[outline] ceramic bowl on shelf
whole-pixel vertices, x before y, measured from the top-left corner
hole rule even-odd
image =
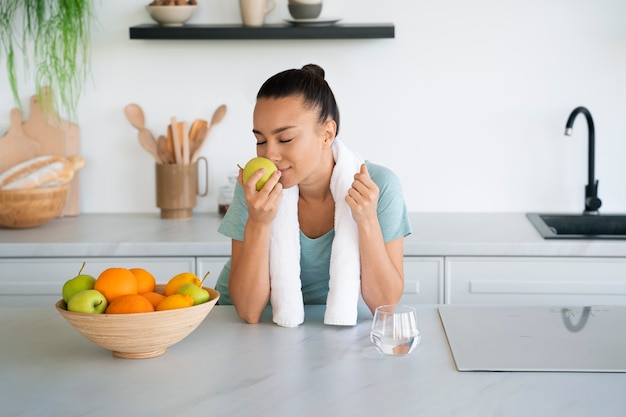
[[[139,359],[156,357],[166,353],[167,348],[181,341],[196,329],[214,307],[220,295],[218,291],[210,288],[204,287],[210,293],[210,300],[204,303],[190,307],[171,310],[128,314],[95,314],[70,312],[62,299],[56,303],[56,308],[59,312],[76,330],[93,343],[112,351],[113,356],[121,358]],[[164,285],[157,285],[156,291],[162,293]]]
[[[298,19],[314,19],[319,17],[321,13],[323,4],[321,2],[316,4],[298,3],[291,3],[291,1],[288,5],[289,12],[293,18]]]
[[[149,5],[145,7],[153,19],[163,26],[167,26],[174,27],[181,26],[191,18],[197,7],[196,5]]]
[[[69,184],[60,185],[60,186],[25,189],[0,190],[0,226],[8,228],[27,228],[40,226],[61,215],[66,202],[69,189]]]

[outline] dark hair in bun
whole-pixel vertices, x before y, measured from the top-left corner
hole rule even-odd
[[[333,93],[325,79],[325,71],[320,66],[313,64],[308,64],[299,69],[291,69],[283,71],[269,78],[261,87],[257,95],[257,99],[264,98],[281,98],[299,95],[303,96],[305,105],[309,108],[318,110],[319,114],[319,122],[323,123],[329,118],[335,121],[337,126],[337,135],[339,131],[339,110]]]

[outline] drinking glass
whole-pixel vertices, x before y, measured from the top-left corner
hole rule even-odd
[[[415,347],[420,341],[420,334],[417,321],[415,308],[401,305],[384,305],[376,308],[371,328],[370,338],[380,353],[388,355],[401,356],[411,353]]]

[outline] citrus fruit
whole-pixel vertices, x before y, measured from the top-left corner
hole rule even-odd
[[[117,297],[109,304],[105,312],[107,314],[125,314],[134,313],[153,312],[154,308],[150,301],[141,295],[135,294],[125,294]]]
[[[183,308],[190,307],[194,304],[194,299],[191,295],[185,294],[174,294],[165,297],[158,305],[156,309],[158,311],[177,309]]]
[[[134,275],[137,280],[138,288],[138,294],[154,291],[156,285],[156,281],[154,277],[151,273],[146,270],[142,268],[132,268],[128,270]]]
[[[162,294],[157,293],[153,291],[152,291],[150,292],[141,293],[140,295],[147,299],[147,300],[151,302],[151,303],[155,309],[162,300],[166,297]]]
[[[125,268],[120,268],[114,267],[103,270],[94,283],[94,289],[100,291],[106,298],[109,303],[114,299],[119,296],[127,294],[138,294],[138,289],[137,280],[132,272]]]
[[[177,275],[171,278],[166,285],[164,289],[164,295],[169,296],[177,293],[178,289],[183,285],[189,283],[201,288],[202,283],[198,277],[194,274],[189,272],[185,272]]]

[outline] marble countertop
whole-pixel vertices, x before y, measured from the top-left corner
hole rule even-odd
[[[193,218],[181,220],[162,220],[157,213],[135,214],[115,214],[83,214],[79,216],[56,219],[38,228],[14,230],[4,229],[0,231],[0,258],[39,257],[70,257],[163,256],[230,256],[230,240],[216,232],[222,217],[215,213],[194,213]],[[410,256],[591,256],[626,257],[626,240],[613,241],[603,240],[544,240],[527,219],[524,213],[411,213],[413,232],[405,241],[405,255]]]
[[[114,415],[263,417],[268,416],[403,416],[515,417],[519,416],[622,417],[626,411],[626,373],[490,372],[457,372],[435,306],[417,306],[418,318],[422,336],[422,342],[410,356],[390,357],[379,355],[369,340],[371,315],[360,316],[357,327],[336,327],[323,325],[323,306],[307,306],[305,323],[297,328],[285,328],[274,325],[266,311],[259,325],[248,325],[239,320],[231,306],[217,306],[193,333],[159,357],[139,360],[113,358],[111,353],[89,342],[75,330],[50,305],[32,308],[0,306],[0,401],[3,415],[106,416]]]

